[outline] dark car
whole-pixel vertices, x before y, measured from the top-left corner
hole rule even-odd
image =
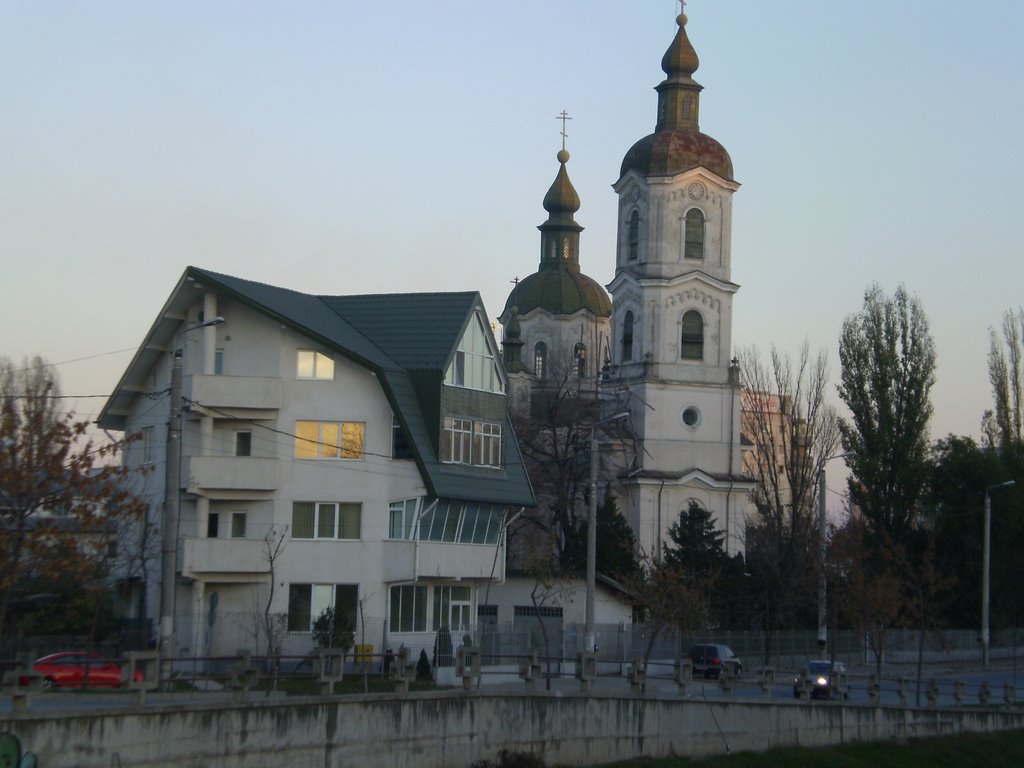
[[[810,682],[810,697],[815,698],[831,698],[840,692],[840,682],[845,681],[846,671],[845,665],[841,662],[833,662],[826,660],[812,660],[806,664],[800,674],[794,679],[793,692],[795,698],[799,698],[802,684],[805,678]],[[844,699],[848,697],[848,693],[843,689],[842,694]]]
[[[123,684],[122,673],[122,666],[116,662],[91,653],[77,652],[60,652],[37,659],[33,664],[33,672],[43,677],[43,687],[92,688],[117,688]],[[144,679],[141,670],[136,670],[134,674],[135,681],[140,682]],[[27,685],[29,681],[27,677],[22,677],[19,682],[23,685]]]
[[[691,647],[688,657],[693,664],[693,677],[719,678],[724,670],[733,677],[739,677],[742,673],[742,662],[727,645],[720,644],[698,644]]]

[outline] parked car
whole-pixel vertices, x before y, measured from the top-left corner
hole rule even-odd
[[[33,671],[43,677],[43,687],[89,688],[116,688],[122,686],[122,666],[118,663],[95,654],[80,652],[60,652],[37,659],[33,664]],[[135,670],[134,680],[140,683],[143,679],[142,670]],[[19,681],[21,685],[28,685],[29,681],[27,676],[23,676]]]
[[[838,692],[839,677],[847,675],[845,665],[841,662],[833,662],[826,660],[812,660],[806,664],[800,674],[794,679],[793,692],[795,698],[799,698],[802,681],[805,675],[810,681],[811,685],[810,694],[811,698],[830,698]],[[844,691],[843,697],[848,698],[848,692]]]
[[[742,673],[742,662],[727,645],[720,644],[698,644],[691,647],[688,657],[693,664],[693,677],[719,678],[724,668],[732,677],[739,677]]]

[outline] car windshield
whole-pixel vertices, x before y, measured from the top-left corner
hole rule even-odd
[[[822,674],[830,672],[831,668],[831,663],[826,661],[813,661],[808,663],[807,667],[809,672],[815,674]]]

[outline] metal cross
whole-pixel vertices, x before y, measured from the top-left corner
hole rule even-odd
[[[566,146],[566,139],[568,135],[566,132],[566,121],[573,119],[569,116],[565,110],[555,118],[561,120],[563,124],[561,133],[562,139],[562,149],[565,150]]]

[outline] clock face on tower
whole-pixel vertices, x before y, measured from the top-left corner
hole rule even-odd
[[[700,182],[693,182],[687,186],[687,193],[690,199],[697,201],[702,200],[706,195],[706,188],[704,184]]]

